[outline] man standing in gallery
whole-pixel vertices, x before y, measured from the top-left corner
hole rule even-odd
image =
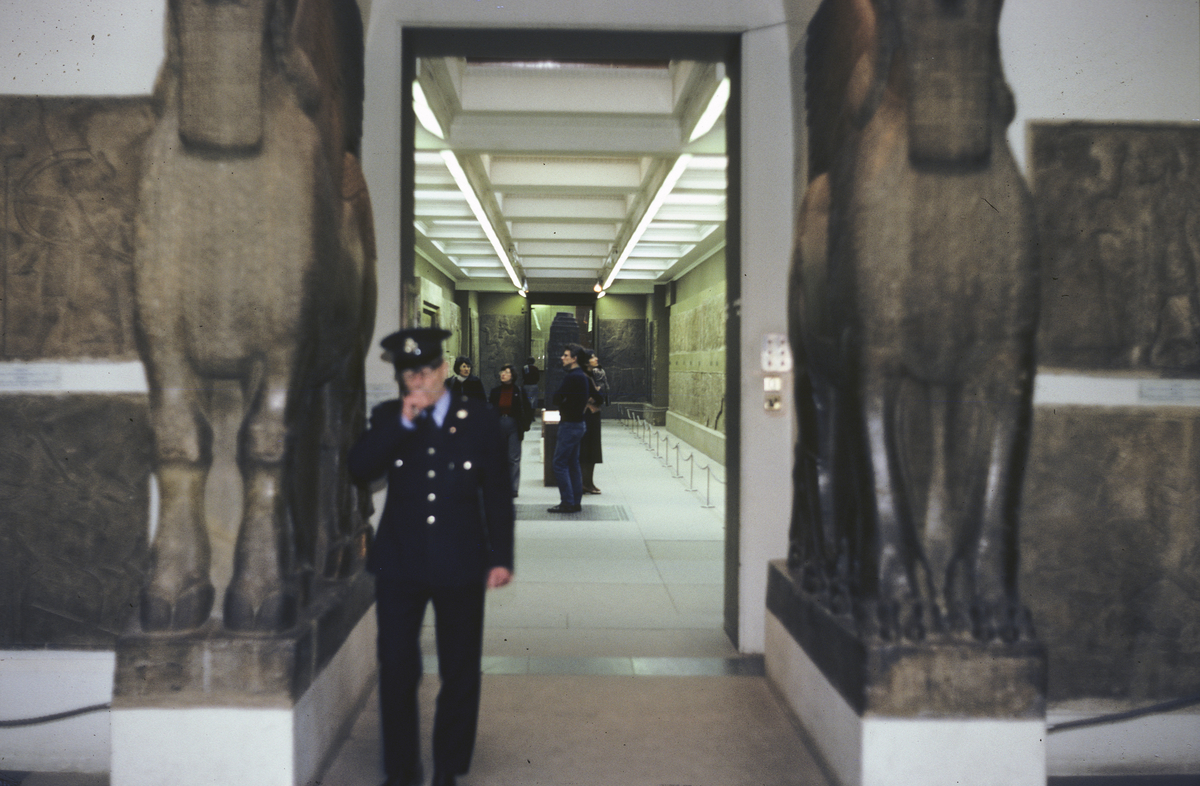
[[[436,619],[436,645],[441,682],[433,730],[434,786],[454,786],[456,777],[468,771],[475,741],[480,698],[484,591],[508,584],[512,579],[514,518],[510,474],[497,415],[481,400],[452,396],[446,385],[447,367],[441,344],[450,332],[433,328],[400,330],[381,341],[394,364],[402,398],[382,403],[372,410],[370,426],[349,452],[350,474],[363,483],[387,476],[387,498],[367,566],[375,576],[381,709],[386,786],[408,786],[422,783],[418,722],[418,688],[423,669],[419,638],[426,607],[432,601]]]
[[[580,366],[580,359],[586,351],[579,344],[567,344],[561,356],[562,366],[567,372],[559,389],[554,395],[553,406],[560,412],[560,417],[552,466],[560,494],[560,504],[548,510],[552,513],[571,513],[582,511],[583,482],[580,461],[580,443],[586,431],[584,412],[591,389],[590,380]]]

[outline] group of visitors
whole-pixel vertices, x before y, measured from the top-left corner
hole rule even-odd
[[[566,346],[560,359],[567,374],[560,388],[551,399],[549,408],[558,410],[560,418],[552,466],[560,494],[560,504],[548,510],[555,513],[581,512],[583,494],[601,494],[594,480],[595,466],[603,461],[601,438],[601,407],[608,401],[608,384],[605,372],[594,352],[573,343]],[[470,359],[459,355],[454,361],[447,386],[452,396],[474,398],[486,401],[497,411],[511,470],[512,496],[516,498],[519,492],[521,451],[524,434],[531,428],[536,408],[540,372],[533,357],[528,358],[522,368],[522,385],[518,386],[513,364],[504,364],[499,371],[499,384],[485,396],[482,380],[473,374]]]
[[[583,494],[600,494],[601,490],[594,483],[594,466],[603,461],[600,434],[600,409],[607,401],[607,379],[597,356],[580,345],[572,343],[565,347],[560,359],[566,375],[552,402],[560,414],[553,464],[554,473],[560,494],[560,503],[548,510],[552,513],[571,513],[581,511]]]

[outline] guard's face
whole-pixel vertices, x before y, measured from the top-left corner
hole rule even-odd
[[[416,369],[406,369],[400,372],[400,382],[405,395],[417,394],[433,401],[440,397],[444,388],[446,373],[446,364],[444,361],[436,367],[423,367]]]

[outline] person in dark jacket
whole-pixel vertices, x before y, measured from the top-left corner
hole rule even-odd
[[[584,420],[586,427],[586,432],[580,444],[580,461],[584,494],[600,494],[601,490],[594,484],[594,475],[595,465],[603,462],[603,454],[601,440],[601,407],[607,403],[607,386],[606,373],[600,365],[598,355],[589,352],[586,364],[581,359],[581,366],[588,375],[591,383],[591,393],[585,407]]]
[[[421,782],[417,691],[423,670],[419,639],[426,606],[434,603],[440,686],[433,732],[434,786],[453,786],[456,777],[468,771],[473,751],[480,700],[482,639],[485,589],[505,586],[512,579],[514,518],[510,477],[497,416],[484,401],[453,396],[445,383],[447,371],[441,343],[450,333],[434,328],[401,330],[381,342],[394,363],[403,398],[384,402],[372,410],[369,428],[349,451],[349,471],[361,483],[387,476],[387,498],[367,565],[376,578],[380,700],[387,786],[405,786]]]
[[[591,391],[590,380],[580,367],[580,359],[586,351],[579,344],[568,344],[562,353],[561,362],[567,373],[553,399],[553,407],[559,411],[560,417],[552,466],[560,494],[560,504],[548,510],[553,513],[569,513],[581,511],[583,490],[582,475],[580,464],[580,443],[586,431],[584,420],[584,409]]]
[[[489,396],[489,403],[496,411],[499,416],[501,429],[504,437],[511,469],[512,487],[512,495],[515,499],[518,495],[520,475],[521,445],[524,435],[529,429],[533,420],[533,412],[522,390],[514,383],[514,367],[510,364],[504,364],[499,371],[500,384],[491,390]]]
[[[470,397],[482,401],[486,400],[486,393],[481,379],[471,373],[472,367],[469,359],[464,356],[457,356],[452,367],[453,374],[447,380],[447,385],[455,398]]]

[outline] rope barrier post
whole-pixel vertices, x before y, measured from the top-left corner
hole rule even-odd
[[[711,465],[705,466],[707,478],[706,503],[701,507],[706,508],[711,508],[716,507],[711,504]]]
[[[677,479],[682,478],[681,467],[679,452],[679,444],[678,441],[675,447],[676,456],[676,466],[675,470],[676,474],[673,476]]]
[[[693,455],[689,457],[690,466],[689,473],[689,486],[688,491],[694,492],[696,489],[694,483],[695,459]]]

